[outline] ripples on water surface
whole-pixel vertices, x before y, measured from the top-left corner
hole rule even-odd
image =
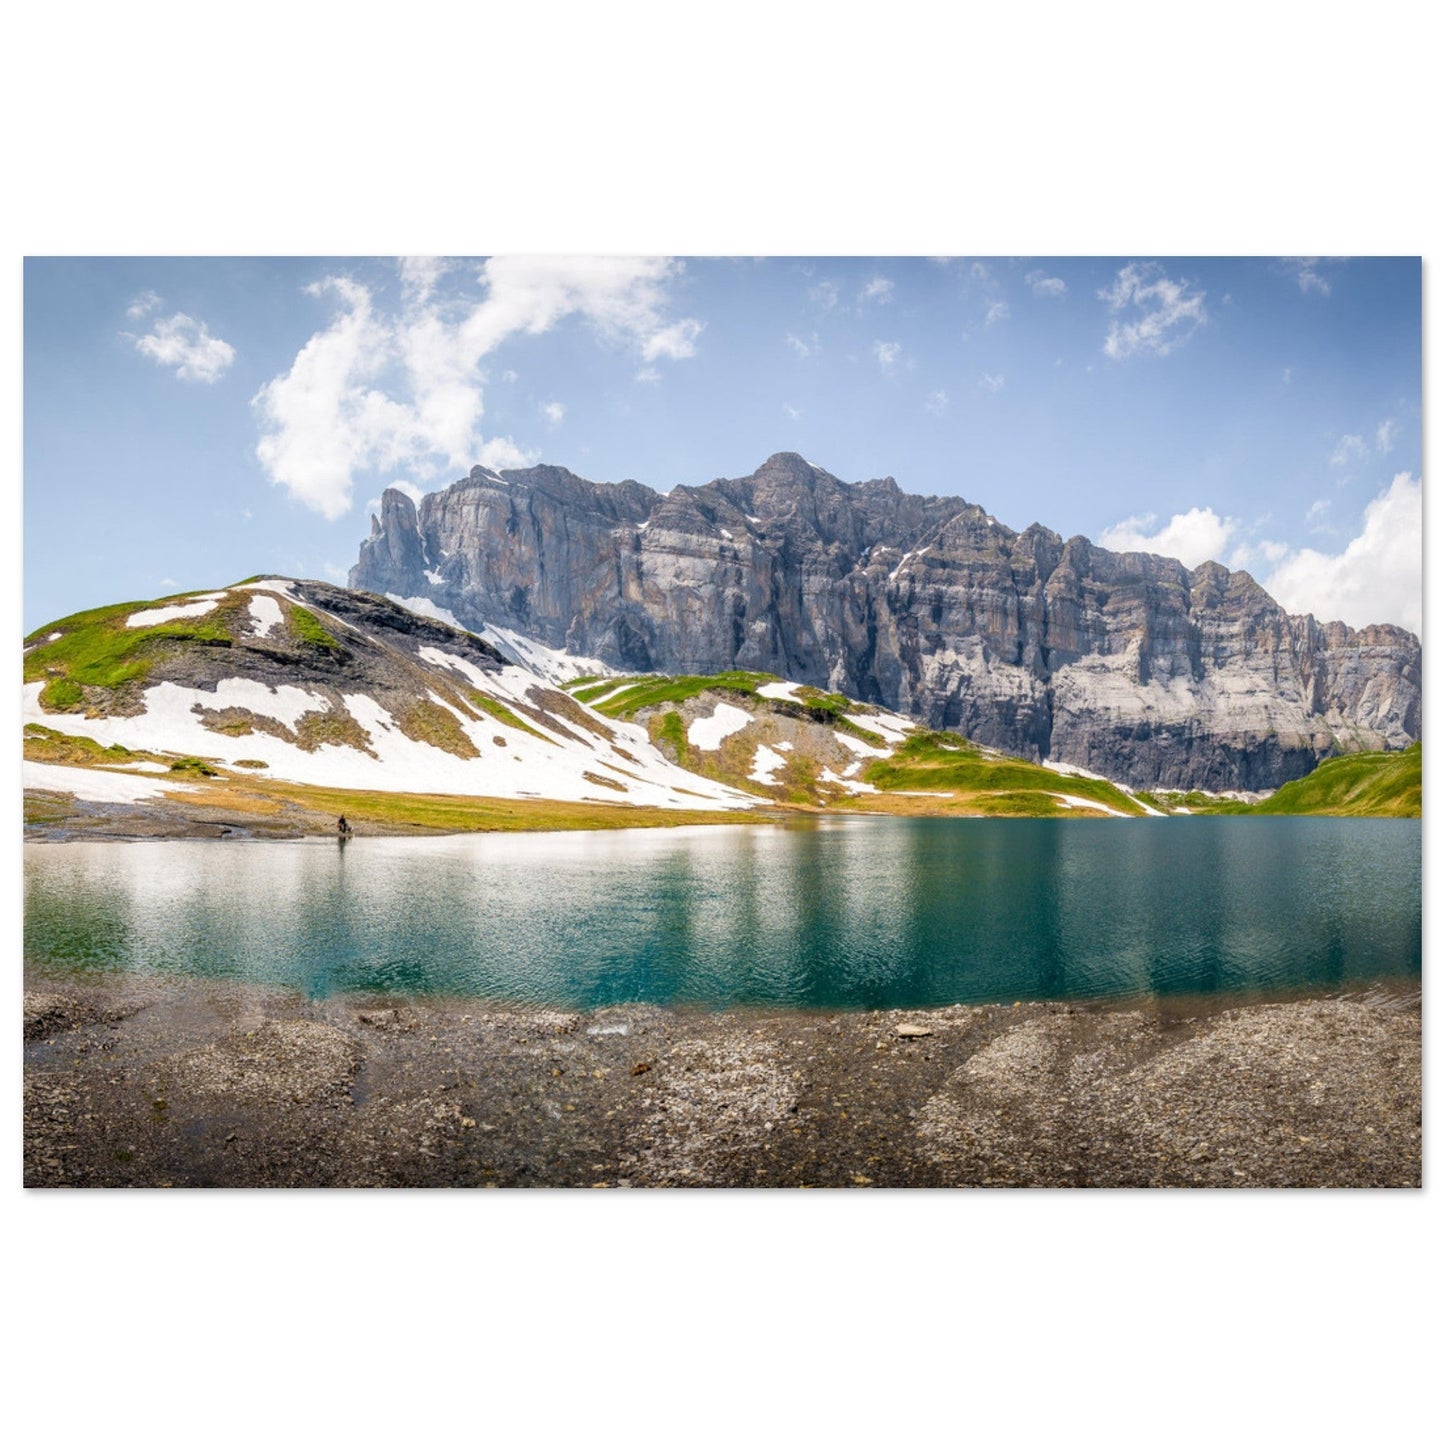
[[[297,842],[156,842],[35,845],[26,848],[26,957],[44,965],[133,968],[297,986],[314,996],[350,991],[437,992],[586,1007],[622,1002],[892,1007],[1029,999],[1349,986],[1421,974],[1421,853],[1418,821],[1309,818],[1202,818],[1157,821],[854,819],[796,828],[751,826],[589,833]]]

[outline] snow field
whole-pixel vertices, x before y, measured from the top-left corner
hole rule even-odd
[[[703,751],[717,750],[726,737],[747,727],[753,720],[752,714],[731,704],[719,702],[711,716],[697,718],[688,726],[687,735],[689,743]]]
[[[860,759],[865,758],[885,758],[891,756],[891,748],[876,748],[845,732],[835,731],[833,735],[838,743],[857,755]]]
[[[282,626],[284,618],[281,607],[275,596],[269,593],[255,592],[250,600],[249,611],[253,625],[252,629],[253,635],[261,637],[269,636],[272,631]]]
[[[310,753],[283,739],[258,731],[237,737],[208,730],[191,708],[240,707],[293,728],[303,713],[334,710],[326,697],[287,684],[274,689],[250,679],[224,679],[213,692],[164,682],[144,691],[145,712],[135,717],[86,718],[45,712],[39,705],[40,682],[24,688],[24,719],[108,744],[210,758],[232,766],[240,757],[265,763],[268,776],[304,784],[370,791],[433,793],[502,798],[541,797],[555,800],[627,803],[677,809],[719,810],[756,807],[756,799],[678,768],[655,751],[641,726],[602,721],[634,758],[621,758],[606,739],[589,733],[547,741],[487,717],[476,721],[450,708],[480,756],[465,759],[403,734],[391,714],[373,697],[359,693],[342,695],[348,713],[370,734],[373,757],[352,747],[326,743]],[[438,654],[488,693],[504,701],[525,702],[527,689],[544,687],[534,675],[517,667],[489,676],[461,658]],[[617,778],[625,793],[593,784],[583,774],[621,768],[633,776]],[[156,789],[148,779],[125,778],[118,785]],[[505,748],[495,746],[496,736],[505,736]]]
[[[917,730],[917,724],[911,720],[896,714],[881,711],[873,714],[844,715],[846,720],[863,729],[882,734],[887,742],[896,746],[905,739],[908,733]]]
[[[23,787],[28,789],[69,794],[82,801],[114,802],[134,802],[163,796],[167,791],[194,791],[194,785],[178,782],[163,782],[159,779],[115,773],[96,769],[35,762],[27,760],[23,764]]]
[[[821,781],[840,787],[850,794],[857,795],[878,793],[879,789],[873,785],[863,782],[855,781],[845,776],[840,776],[831,769],[825,767],[819,775]]]
[[[128,628],[153,626],[183,618],[199,617],[213,610],[218,603],[228,595],[225,591],[201,595],[186,603],[142,610],[132,614],[125,620]]]
[[[798,695],[799,685],[791,682],[779,681],[761,685],[757,690],[759,696],[766,698],[778,700],[801,701]]]
[[[1053,797],[1064,807],[1070,809],[1079,808],[1103,813],[1113,817],[1126,818],[1132,816],[1098,802],[1071,795],[1049,792],[1048,796]]]
[[[760,744],[756,750],[753,770],[749,775],[750,780],[770,787],[776,784],[775,772],[785,764],[786,759],[781,753],[766,745]]]

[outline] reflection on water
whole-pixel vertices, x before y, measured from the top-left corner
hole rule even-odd
[[[1421,973],[1421,859],[1419,822],[1386,820],[1218,818],[1156,821],[853,819],[800,828],[751,827],[350,841],[77,843],[26,848],[26,958],[71,967],[121,967],[248,979],[297,987],[315,996],[348,991],[441,992],[589,1007],[627,1001],[889,1007],[1024,999],[1332,986]]]

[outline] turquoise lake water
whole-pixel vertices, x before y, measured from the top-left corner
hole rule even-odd
[[[1019,1000],[1340,988],[1421,976],[1421,831],[1419,821],[1224,817],[1153,821],[848,819],[790,828],[758,826],[408,839],[96,843],[36,844],[25,847],[26,960],[43,967],[147,970],[285,985],[319,997],[341,992],[438,993],[586,1008],[624,1002],[886,1008]]]

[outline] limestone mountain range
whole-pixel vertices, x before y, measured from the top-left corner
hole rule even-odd
[[[1035,524],[1015,533],[971,501],[906,493],[890,478],[847,484],[795,454],[780,452],[751,475],[659,493],[634,481],[595,484],[555,465],[499,472],[482,468],[416,504],[398,489],[386,491],[349,585],[443,614],[490,638],[516,636],[629,673],[711,673],[747,668],[846,695],[1019,756],[1083,768],[1141,788],[1269,789],[1307,773],[1324,757],[1340,752],[1406,747],[1421,732],[1421,649],[1417,636],[1390,624],[1358,628],[1289,614],[1246,573],[1140,553],[1115,553]]]

